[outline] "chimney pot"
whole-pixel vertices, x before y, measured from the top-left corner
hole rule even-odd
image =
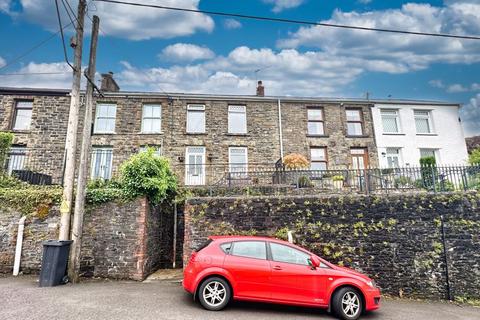
[[[101,90],[107,92],[117,92],[121,89],[120,88],[116,82],[113,77],[114,72],[109,71],[108,73],[101,74],[102,79],[101,84]]]
[[[257,96],[261,97],[265,96],[265,86],[264,88],[263,83],[262,81],[258,81],[257,89],[256,94]]]

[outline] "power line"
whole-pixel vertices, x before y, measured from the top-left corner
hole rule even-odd
[[[326,27],[358,30],[379,32],[425,36],[474,40],[480,40],[480,36],[457,35],[455,34],[437,33],[417,32],[413,31],[366,27],[327,23],[323,23],[310,21],[278,18],[232,13],[184,8],[137,3],[115,0],[92,0],[94,1],[118,4],[128,5],[140,7],[145,7],[177,11],[199,13],[212,15],[223,16],[247,19],[285,23],[320,26]]]
[[[66,62],[72,69],[72,70],[76,70],[75,69],[70,63],[68,59],[68,56],[66,48],[65,43],[64,37],[62,24],[61,17],[58,4],[58,0],[55,0],[56,10],[59,25],[59,29],[61,36],[62,45],[64,53],[64,58]],[[73,20],[70,21],[73,23]],[[68,14],[68,9],[67,12]]]
[[[59,34],[61,30],[58,30],[58,31],[49,36],[26,51],[5,64],[4,66],[0,67],[0,71],[8,67],[17,62],[37,49],[44,45]],[[72,25],[72,23],[69,23],[63,27],[62,31]]]

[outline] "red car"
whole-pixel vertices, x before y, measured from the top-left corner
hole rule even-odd
[[[337,266],[326,261],[304,249],[284,241],[266,237],[240,236],[211,236],[206,243],[193,252],[184,271],[183,287],[198,299],[204,308],[214,311],[221,310],[233,299],[325,308],[331,310],[342,319],[358,319],[362,312],[378,309],[380,304],[380,291],[369,277],[350,269]]]

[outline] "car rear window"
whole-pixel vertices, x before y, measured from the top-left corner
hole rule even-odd
[[[205,248],[213,242],[213,240],[211,239],[207,239],[207,240],[203,242],[199,245],[194,248],[194,251],[198,253],[199,252]]]

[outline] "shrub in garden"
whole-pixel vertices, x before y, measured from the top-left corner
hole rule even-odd
[[[149,148],[145,151],[134,155],[122,164],[120,171],[120,182],[125,195],[130,198],[134,198],[145,194],[153,204],[158,204],[170,196],[174,195],[177,189],[177,179],[175,175],[172,171],[169,163],[167,159],[156,155],[154,148]]]
[[[4,173],[4,172],[6,165],[6,160],[12,144],[14,136],[12,133],[2,132],[0,132],[0,174]]]
[[[421,170],[420,168],[421,176],[422,187],[429,190],[433,189],[434,183],[434,179],[436,180],[438,176],[436,165],[436,161],[434,157],[422,157],[421,159],[420,157],[420,162]]]
[[[480,165],[480,148],[476,148],[478,149],[473,150],[469,156],[469,163],[472,165]]]
[[[303,155],[294,153],[292,154],[286,155],[283,159],[283,163],[287,169],[303,169],[308,168],[309,164],[309,162]]]

